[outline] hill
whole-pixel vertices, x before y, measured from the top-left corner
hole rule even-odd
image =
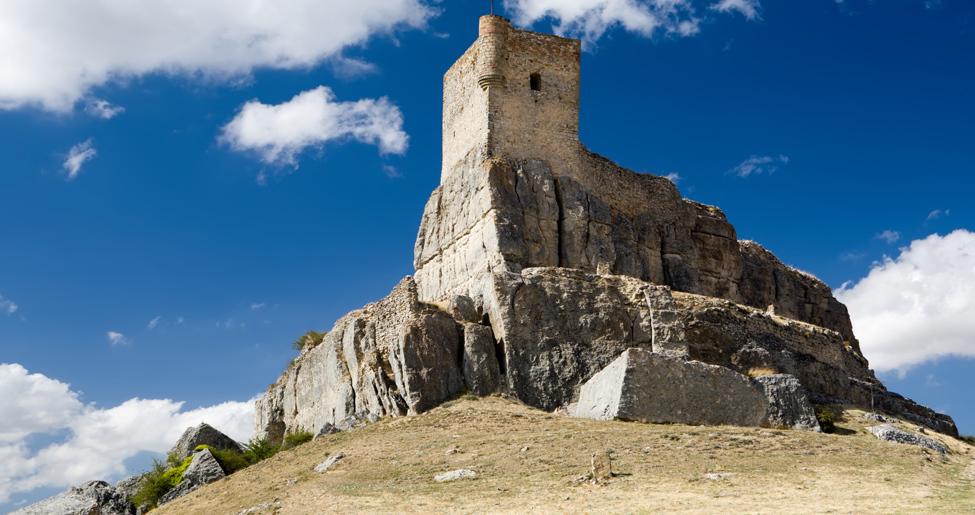
[[[944,456],[919,447],[882,442],[863,428],[877,424],[862,417],[866,412],[848,405],[833,407],[839,416],[836,433],[715,426],[711,427],[570,419],[497,397],[453,401],[414,417],[387,418],[365,427],[327,436],[280,454],[153,511],[158,514],[202,515],[348,513],[755,513],[812,512],[823,513],[972,513],[975,507],[975,447],[939,434],[928,434],[952,451]],[[614,478],[594,486],[587,478],[592,453],[611,450]],[[433,476],[458,469],[474,470],[476,477],[438,484]],[[324,473],[313,472],[316,465],[339,453],[347,455]],[[918,426],[901,421],[898,426],[915,432]]]

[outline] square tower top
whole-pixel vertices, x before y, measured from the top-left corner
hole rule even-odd
[[[443,136],[442,180],[461,163],[470,160],[477,162],[497,157],[519,160],[537,158],[547,160],[557,173],[572,173],[562,167],[574,168],[580,148],[578,136],[580,91],[579,87],[581,41],[518,29],[502,16],[487,15],[480,18],[478,39],[450,69],[444,77]]]

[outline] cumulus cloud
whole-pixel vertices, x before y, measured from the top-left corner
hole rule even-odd
[[[580,37],[588,47],[616,26],[649,38],[660,34],[677,37],[686,37],[699,34],[704,17],[699,8],[718,13],[740,13],[750,20],[760,19],[760,5],[758,0],[722,0],[710,4],[693,0],[505,0],[504,6],[518,25],[527,26],[546,18],[552,19],[555,33]]]
[[[378,99],[364,99],[352,102],[338,102],[330,88],[320,85],[318,88],[300,93],[289,101],[278,105],[267,105],[256,100],[245,103],[238,114],[223,128],[220,140],[237,151],[254,151],[264,163],[296,165],[296,155],[308,148],[319,148],[328,141],[351,139],[378,146],[381,153],[403,154],[408,146],[408,135],[402,130],[403,116],[399,109],[385,97]]]
[[[883,261],[874,264],[867,276],[855,284],[849,283],[836,292],[836,297],[847,305],[864,354],[876,370],[881,372],[895,370],[902,374],[917,365],[953,355],[975,357],[975,277],[975,234],[966,230],[957,230],[945,236],[934,234],[924,239],[912,241],[908,247],[902,247],[897,258],[885,257]]]
[[[760,5],[757,0],[722,0],[711,5],[710,9],[720,12],[726,13],[736,11],[744,15],[747,20],[760,19],[759,13]]]
[[[18,310],[18,305],[9,299],[5,299],[1,294],[0,297],[0,312],[5,312],[9,315],[11,315]]]
[[[701,20],[696,14],[696,9],[690,0],[505,0],[504,6],[518,25],[528,26],[544,18],[553,18],[553,27],[556,33],[581,37],[587,45],[593,43],[612,28],[619,27],[646,37],[651,37],[661,32],[668,35],[689,36],[699,33]]]
[[[900,233],[896,231],[886,230],[876,236],[879,239],[891,244],[894,243],[900,239]]]
[[[400,29],[421,28],[437,11],[422,0],[358,0],[352,3],[338,0],[253,0],[243,4],[237,0],[140,0],[136,9],[131,3],[112,0],[87,0],[83,2],[65,2],[58,0],[5,0],[0,3],[0,110],[32,105],[48,110],[69,111],[96,86],[155,73],[225,80],[245,76],[257,68],[293,69],[313,66],[333,56],[340,55],[343,48],[364,43],[376,34],[389,34]]]
[[[126,110],[123,107],[114,105],[104,100],[96,99],[91,99],[86,104],[85,109],[85,113],[91,116],[103,119],[110,119]]]
[[[121,333],[113,331],[107,331],[107,337],[110,343],[113,345],[129,344],[129,340]]]
[[[93,147],[93,138],[89,139],[81,143],[75,145],[71,148],[67,157],[62,166],[66,173],[69,181],[77,177],[81,170],[82,165],[86,162],[92,159],[97,155],[97,151]]]
[[[0,504],[8,502],[13,495],[44,487],[61,488],[78,485],[91,479],[117,479],[137,471],[126,470],[123,462],[141,452],[164,453],[172,446],[186,428],[204,422],[216,427],[238,441],[247,441],[252,435],[253,401],[227,403],[181,412],[183,403],[170,400],[131,399],[118,406],[106,409],[81,402],[79,394],[71,390],[69,385],[39,374],[31,374],[19,364],[0,364],[0,391],[6,392],[0,398]],[[41,434],[58,435],[63,433],[65,437],[55,437],[55,441],[39,449],[30,449],[28,437]]]
[[[752,174],[773,173],[778,169],[779,165],[783,165],[789,163],[789,157],[780,154],[777,158],[769,156],[759,156],[753,155],[728,172],[744,178]]]

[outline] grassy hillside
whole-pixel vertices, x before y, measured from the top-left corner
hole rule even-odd
[[[775,513],[975,513],[975,447],[940,435],[930,435],[953,450],[947,457],[915,447],[882,442],[866,432],[861,410],[839,407],[838,434],[752,428],[687,426],[577,420],[543,412],[500,398],[457,401],[415,417],[386,419],[363,428],[326,437],[282,453],[153,511],[157,515],[315,514],[326,513]],[[585,480],[593,452],[611,450],[615,477],[596,486]],[[461,468],[475,470],[478,476],[449,483],[435,483],[434,475]],[[347,456],[323,474],[311,469],[338,452]],[[900,427],[913,430],[915,426],[901,422]]]

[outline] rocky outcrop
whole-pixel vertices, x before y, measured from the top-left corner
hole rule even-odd
[[[868,428],[869,431],[882,441],[909,445],[913,445],[932,450],[941,454],[949,454],[948,449],[940,443],[928,437],[907,432],[890,424],[883,424]]]
[[[90,481],[78,487],[72,487],[67,492],[54,496],[13,512],[8,515],[131,515],[135,515],[135,507],[129,502],[124,494],[111,485],[103,481]]]
[[[214,482],[226,476],[225,472],[211,452],[207,448],[195,453],[191,462],[184,472],[182,481],[159,499],[158,504],[162,505],[188,494],[207,484]]]
[[[433,407],[466,388],[460,367],[463,336],[462,329],[449,314],[419,301],[414,280],[408,277],[395,287],[389,296],[341,318],[318,346],[304,350],[288,371],[257,404],[255,417],[256,435],[279,443],[286,431],[307,431],[316,433],[327,423],[338,427],[341,421],[352,415],[364,419],[420,413]]]
[[[241,454],[243,450],[239,444],[231,438],[213,427],[205,423],[201,423],[199,426],[187,428],[174,446],[170,449],[169,454],[174,454],[181,460],[186,458],[194,454],[196,448],[201,445],[207,445],[218,450],[231,450]]]
[[[838,332],[721,299],[679,292],[623,275],[597,275],[576,268],[524,268],[519,274],[507,273],[490,276],[492,303],[474,303],[473,312],[465,299],[457,298],[448,304],[467,322],[461,324],[444,312],[418,301],[414,281],[405,278],[387,299],[343,317],[320,346],[302,353],[293,367],[257,405],[258,436],[297,430],[317,432],[327,424],[338,426],[343,419],[358,414],[360,419],[423,412],[465,388],[482,395],[502,391],[540,409],[551,410],[578,401],[582,385],[632,347],[663,357],[695,361],[722,368],[727,374],[760,376],[748,387],[772,409],[762,420],[773,426],[803,426],[795,413],[806,413],[804,402],[791,402],[805,395],[818,402],[851,402],[893,412],[947,434],[957,434],[952,420],[886,390],[867,367],[866,361]],[[356,359],[348,359],[346,349],[359,349]]]
[[[758,382],[724,367],[698,362],[670,358],[644,349],[630,348],[611,364],[591,378],[582,388],[574,416],[603,420],[617,419],[643,422],[804,428],[819,429],[811,406],[795,379],[789,376],[772,376]]]
[[[672,182],[662,177],[632,172],[594,154],[583,156],[583,171],[575,176],[557,176],[547,162],[541,160],[509,161],[501,159],[461,162],[456,173],[448,174],[427,203],[416,242],[414,263],[421,300],[444,300],[455,294],[469,295],[482,310],[490,310],[493,274],[518,273],[529,267],[562,267],[594,272],[603,264],[612,274],[629,276],[679,291],[721,298],[835,330],[859,353],[846,307],[834,299],[829,287],[814,277],[784,265],[768,251],[751,241],[738,242],[736,232],[719,208],[683,199]]]

